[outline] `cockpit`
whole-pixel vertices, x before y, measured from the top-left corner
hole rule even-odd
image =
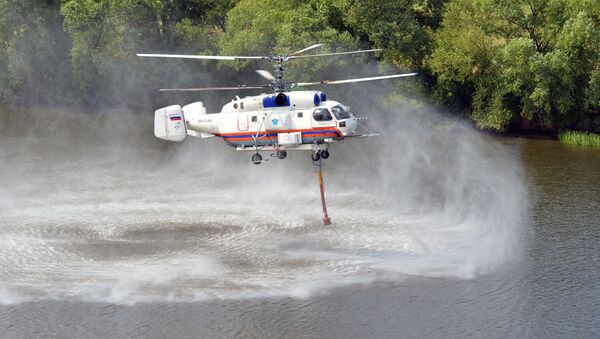
[[[349,110],[343,106],[341,105],[337,105],[333,107],[332,106],[331,110],[335,116],[337,120],[348,119],[352,118],[351,117],[351,114]]]
[[[331,111],[335,116],[337,120],[350,119],[351,117],[351,112],[345,107],[341,105],[337,105],[333,107],[332,106]],[[333,120],[332,116],[330,112],[327,108],[318,108],[313,111],[313,117],[315,121],[329,121]]]

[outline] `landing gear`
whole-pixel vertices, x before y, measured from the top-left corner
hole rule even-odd
[[[258,153],[256,153],[252,155],[252,162],[256,165],[260,164],[262,161],[262,156]]]
[[[279,150],[278,152],[277,150],[277,157],[280,159],[285,159],[287,156],[287,151],[283,150]]]
[[[320,160],[321,156],[320,157],[320,153],[321,152],[317,151],[313,153],[312,152],[311,158],[313,162],[316,162]]]
[[[329,158],[330,154],[328,151],[329,150],[317,150],[312,153],[311,158],[314,161],[312,162],[316,162],[320,160],[321,159],[325,160],[325,159]]]

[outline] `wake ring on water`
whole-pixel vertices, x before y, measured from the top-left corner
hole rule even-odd
[[[335,211],[333,225],[323,226],[315,217],[317,189],[314,185],[314,167],[305,160],[296,158],[259,169],[249,166],[235,154],[216,157],[222,145],[208,143],[201,150],[190,143],[166,155],[162,145],[147,143],[139,144],[109,129],[89,131],[94,136],[107,134],[112,138],[50,134],[65,138],[56,146],[51,142],[30,144],[0,139],[0,145],[11,149],[0,153],[7,173],[19,173],[19,177],[7,179],[0,194],[0,267],[3,278],[0,288],[7,297],[1,303],[30,299],[63,298],[130,303],[140,301],[191,300],[279,295],[306,296],[342,285],[413,275],[467,278],[491,271],[520,254],[520,232],[526,213],[526,196],[518,152],[497,141],[490,141],[460,124],[451,131],[436,131],[435,135],[426,127],[398,117],[393,111],[394,121],[383,120],[390,131],[386,137],[335,150],[336,161],[327,160],[327,195],[330,211]],[[127,130],[137,137],[147,131]],[[78,145],[75,151],[61,145]],[[115,115],[115,121],[129,118]],[[23,159],[13,154],[28,154]],[[211,158],[211,163],[197,160]]]

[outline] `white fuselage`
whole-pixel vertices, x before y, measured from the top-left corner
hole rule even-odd
[[[220,113],[207,114],[204,106],[200,101],[183,107],[182,114],[185,124],[186,133],[193,136],[210,137],[221,137],[228,144],[240,150],[260,148],[291,150],[313,150],[320,145],[342,140],[344,137],[354,135],[357,123],[351,112],[346,107],[335,101],[327,100],[323,93],[315,91],[296,91],[239,98],[223,106]],[[166,113],[167,121],[171,121]]]

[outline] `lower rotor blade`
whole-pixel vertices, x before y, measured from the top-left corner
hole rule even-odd
[[[165,58],[169,58],[192,59],[215,60],[228,60],[232,61],[238,59],[266,59],[269,57],[257,56],[219,56],[197,55],[187,55],[165,54],[137,54],[137,56],[142,57]]]
[[[159,91],[164,92],[170,91],[171,92],[179,91],[180,92],[206,91],[232,90],[241,90],[256,89],[260,89],[269,88],[269,86],[267,85],[262,85],[260,86],[246,86],[224,87],[214,87],[192,88],[177,88],[159,89]]]
[[[332,85],[337,84],[352,83],[369,81],[382,80],[386,79],[395,78],[408,77],[417,75],[417,73],[403,73],[405,74],[400,74],[381,76],[361,78],[348,79],[340,80],[325,80],[314,82],[296,83],[296,86],[304,86],[325,85]]]

